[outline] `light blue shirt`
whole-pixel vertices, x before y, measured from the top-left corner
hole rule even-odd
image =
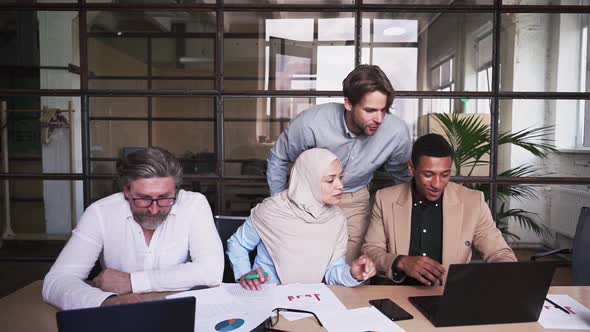
[[[393,178],[396,183],[403,183],[409,181],[408,167],[407,163],[410,158],[412,145],[409,129],[403,120],[387,112],[382,123],[377,131],[373,136],[361,135],[356,136],[347,129],[344,116],[345,109],[343,104],[335,103],[328,103],[316,106],[303,112],[291,121],[289,127],[282,132],[269,154],[268,159],[267,179],[270,190],[273,195],[286,189],[288,168],[289,162],[294,162],[303,151],[316,147],[328,149],[338,157],[344,170],[344,192],[355,192],[369,184],[373,177],[373,173],[383,165],[385,169]]]
[[[231,263],[236,280],[250,271],[260,267],[271,276],[269,283],[280,283],[273,261],[266,247],[262,241],[253,224],[249,216],[240,228],[227,240],[227,253]],[[350,271],[350,267],[345,261],[345,257],[342,256],[328,266],[324,276],[325,283],[331,285],[340,285],[349,287],[353,287],[363,283],[356,280],[352,275]],[[249,253],[257,247],[257,255],[252,266],[250,264]]]

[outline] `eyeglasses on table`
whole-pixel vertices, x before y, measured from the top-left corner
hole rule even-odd
[[[317,321],[319,325],[323,327],[323,326],[317,315],[314,312],[305,310],[286,308],[276,308],[272,310],[274,314],[269,317],[264,323],[264,331],[283,332],[290,332],[288,331],[274,328],[278,323],[281,312],[291,312],[308,314],[312,315]]]

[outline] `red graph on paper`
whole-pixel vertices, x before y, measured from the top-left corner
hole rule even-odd
[[[576,314],[573,309],[569,306],[563,306],[564,308],[572,314]],[[552,305],[545,305],[543,306],[547,309],[550,309],[555,308],[553,309],[558,309],[558,308]]]
[[[290,295],[287,297],[290,302],[321,302],[320,294],[315,293],[313,294],[294,295]]]

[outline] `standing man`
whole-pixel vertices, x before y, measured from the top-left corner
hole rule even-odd
[[[368,221],[369,207],[369,198],[368,185],[377,169],[383,165],[397,183],[408,181],[407,162],[410,158],[411,140],[409,130],[403,121],[389,112],[394,98],[394,89],[386,76],[378,66],[368,65],[359,65],[343,81],[344,104],[336,103],[321,104],[301,113],[279,137],[269,155],[267,177],[270,190],[273,195],[286,189],[289,162],[293,162],[303,151],[313,148],[325,148],[337,155],[344,169],[344,191],[340,205],[347,219],[348,238],[346,260],[348,265],[359,256]]]
[[[440,134],[428,134],[419,138],[414,144],[409,168],[413,178],[411,182],[387,188],[377,191],[370,221],[362,251],[374,260],[379,274],[391,279],[396,283],[434,285],[443,284],[449,264],[467,263],[471,260],[473,246],[479,253],[485,262],[513,262],[517,259],[505,241],[492,218],[489,208],[484,199],[483,193],[450,182],[451,170],[454,152],[451,146]]]
[[[137,302],[141,300],[137,293],[185,290],[197,285],[213,286],[221,283],[224,266],[224,259],[222,245],[214,224],[211,209],[203,195],[178,189],[182,181],[182,167],[176,158],[165,149],[149,148],[125,155],[116,167],[122,191],[97,201],[87,208],[68,242],[45,278],[43,286],[43,297],[45,301],[64,310],[113,304]],[[93,280],[85,280],[98,258],[104,270]]]

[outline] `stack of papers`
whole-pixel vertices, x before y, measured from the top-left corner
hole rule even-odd
[[[262,285],[262,291],[252,291],[244,289],[241,285],[237,284],[223,284],[219,287],[180,293],[169,296],[166,298],[174,298],[192,296],[196,298],[195,329],[199,331],[213,331],[220,330],[225,326],[227,331],[250,331],[272,315],[272,310],[277,307],[298,309],[316,312],[323,311],[329,312],[347,309],[325,284],[318,284]],[[290,320],[305,318],[310,315],[295,313],[285,312],[281,315]]]
[[[223,284],[219,287],[185,292],[172,295],[166,298],[175,298],[192,296],[196,298],[195,331],[250,331],[258,326],[271,316],[274,308],[287,308],[311,311],[316,313],[328,331],[404,331],[373,307],[348,310],[325,284],[262,285],[262,291],[252,291],[244,289],[240,284]],[[283,317],[290,320],[305,318],[311,315],[288,312],[280,312]]]

